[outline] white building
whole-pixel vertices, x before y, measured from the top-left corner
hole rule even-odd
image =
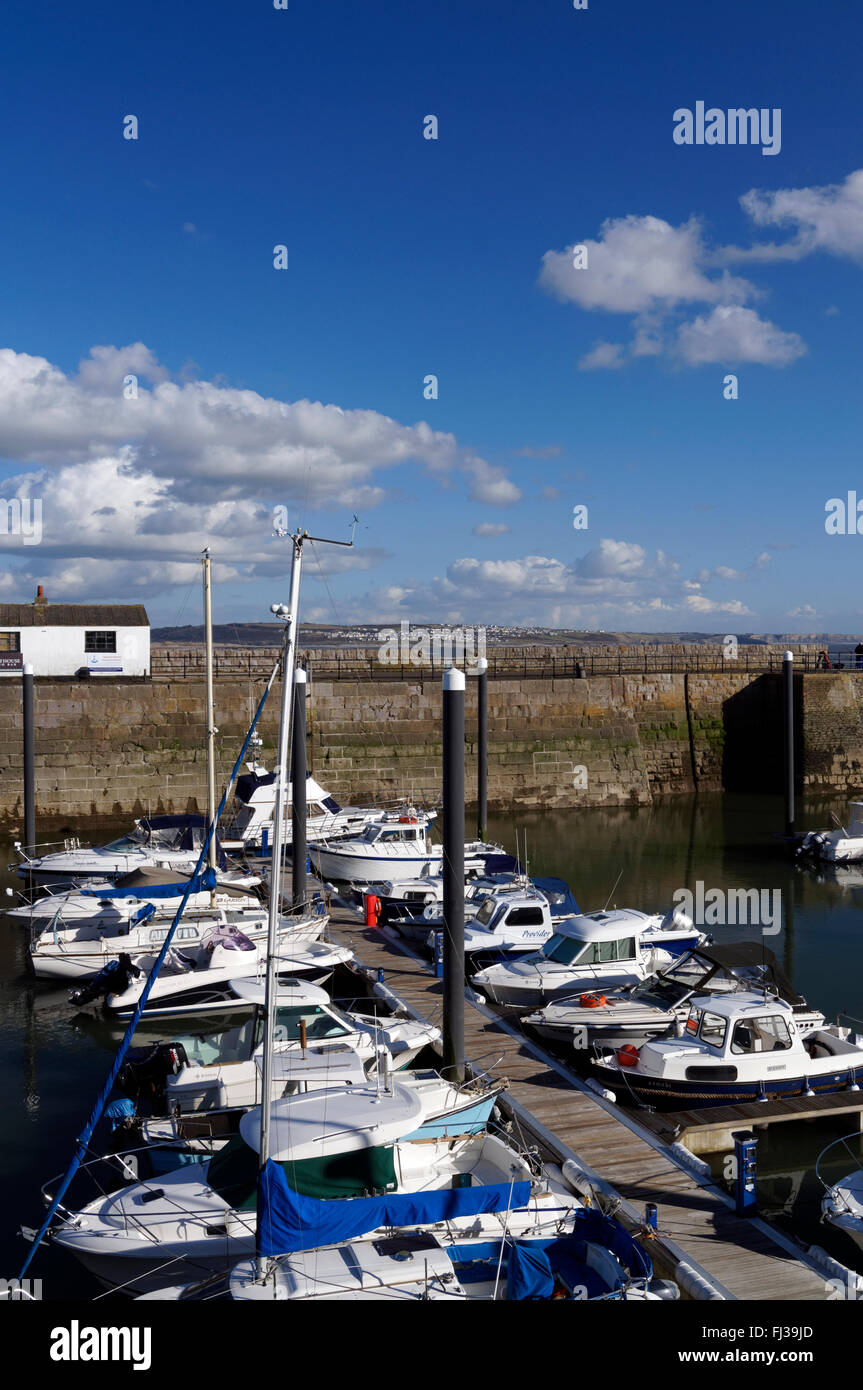
[[[32,665],[35,676],[114,675],[145,677],[150,674],[150,626],[143,605],[48,604],[40,584],[33,604],[0,604],[0,676],[20,673],[24,665]]]

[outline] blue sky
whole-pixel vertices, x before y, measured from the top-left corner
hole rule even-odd
[[[0,444],[5,498],[41,499],[42,541],[2,534],[1,597],[28,600],[41,579],[51,599],[144,600],[154,624],[198,620],[196,553],[209,542],[217,563],[216,620],[259,620],[284,593],[285,546],[269,534],[275,504],[319,533],[344,536],[358,512],[357,548],[309,562],[303,613],[320,620],[509,622],[628,630],[853,631],[863,628],[858,536],[825,534],[825,502],[859,487],[863,185],[857,71],[863,12],[848,3],[699,6],[592,0],[584,12],[563,1],[412,4],[291,1],[286,12],[262,1],[131,8],[95,1],[83,13],[39,2],[4,17],[1,253],[5,270],[0,321]],[[673,112],[706,107],[781,109],[781,147],[675,144]],[[573,505],[588,506],[588,530],[572,529]],[[573,245],[587,245],[588,269],[571,268]],[[438,116],[438,140],[423,139],[425,115]],[[126,115],[138,117],[138,140],[122,138]],[[737,375],[739,399],[722,398],[727,374]],[[277,244],[288,246],[288,270],[272,267]],[[426,375],[438,376],[438,399],[423,397]],[[128,375],[137,376],[138,399],[123,396]]]

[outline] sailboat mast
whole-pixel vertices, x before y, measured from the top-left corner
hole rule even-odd
[[[216,808],[215,781],[215,735],[213,681],[213,651],[211,573],[210,551],[208,546],[204,551],[202,563],[203,570],[204,610],[206,653],[206,712],[207,734],[207,806],[208,824],[213,825]],[[217,865],[216,835],[215,828],[210,840],[208,856],[209,867],[215,872]],[[214,887],[210,895],[211,908],[216,904],[216,892]]]
[[[281,893],[282,852],[288,784],[288,761],[298,622],[298,605],[304,534],[299,531],[291,538],[293,548],[289,605],[272,605],[272,611],[287,623],[283,659],[283,677],[275,792],[270,880],[265,997],[265,1025],[262,1066],[261,1128],[259,1156],[259,1168],[263,1172],[269,1157],[270,1103],[272,1080],[275,1013],[277,940]],[[266,1275],[266,1261],[258,1249],[257,1260],[257,1278],[262,1281]]]

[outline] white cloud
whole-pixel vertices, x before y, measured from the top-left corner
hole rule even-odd
[[[703,595],[690,594],[684,600],[684,605],[692,611],[700,613],[726,613],[736,616],[751,616],[753,612],[738,600],[712,600]]]
[[[0,456],[27,469],[5,481],[6,493],[43,499],[43,539],[39,549],[40,575],[67,596],[116,597],[145,585],[151,593],[170,588],[184,572],[170,568],[211,543],[217,560],[241,581],[286,572],[288,561],[272,540],[272,506],[287,505],[293,525],[299,513],[322,507],[363,510],[377,506],[388,495],[379,477],[400,465],[422,464],[442,483],[464,486],[471,496],[496,506],[516,503],[522,494],[503,471],[459,446],[455,438],[422,422],[408,427],[373,410],[349,410],[308,400],[289,403],[208,381],[175,381],[146,344],[99,345],[68,375],[42,357],[0,349]],[[385,556],[381,549],[367,546],[351,551],[320,551],[323,573],[371,568]],[[19,571],[22,588],[30,583],[27,567]],[[321,570],[314,562],[307,571],[313,580]],[[33,560],[24,552],[18,558],[24,567]]]
[[[472,528],[472,533],[479,537],[495,537],[510,532],[510,526],[504,523],[499,523],[483,522],[476,525]]]
[[[747,362],[773,366],[784,366],[802,356],[808,350],[798,334],[781,330],[772,323],[762,320],[754,310],[740,306],[718,305],[707,316],[699,315],[692,322],[681,325],[678,330],[677,347],[681,358],[689,365],[701,365],[714,362],[727,363]]]
[[[599,342],[586,354],[580,359],[578,364],[579,370],[585,371],[600,369],[618,369],[625,365],[625,349],[623,343]]]
[[[808,604],[804,604],[786,611],[786,616],[793,617],[800,617],[809,619],[813,619],[819,616],[815,608]]]
[[[799,259],[819,251],[863,262],[863,169],[851,172],[842,184],[767,191],[751,189],[739,201],[757,226],[785,226],[794,229],[795,239],[785,244],[752,247],[749,251],[729,254],[728,259],[746,260]]]
[[[544,253],[539,282],[546,290],[585,309],[634,314],[691,302],[726,302],[748,298],[753,288],[745,281],[726,274],[710,279],[704,270],[705,254],[701,226],[696,218],[676,228],[659,217],[631,215],[606,221],[602,224],[600,239],[579,243],[587,248],[587,268],[573,268],[573,247]]]

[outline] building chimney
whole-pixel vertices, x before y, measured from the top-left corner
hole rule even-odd
[[[45,603],[44,590],[43,585],[39,584],[37,587],[36,603]]]

